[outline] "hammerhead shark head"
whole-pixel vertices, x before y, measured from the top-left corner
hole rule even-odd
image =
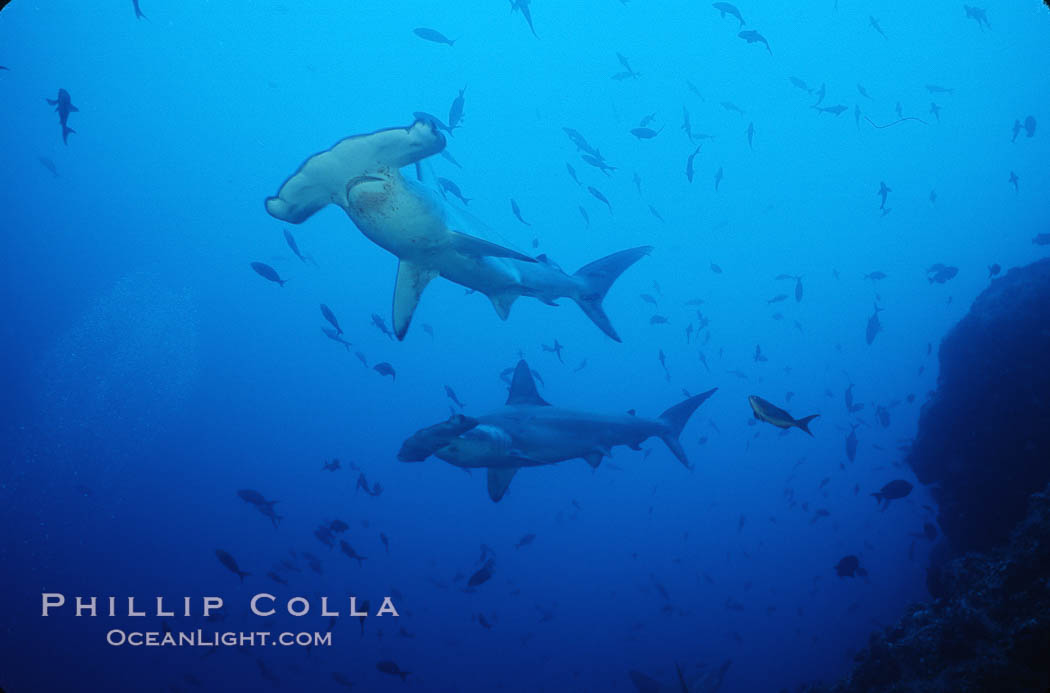
[[[328,204],[339,205],[367,238],[399,258],[393,305],[392,329],[399,340],[404,338],[423,290],[434,277],[439,276],[488,296],[500,318],[506,320],[513,302],[520,296],[532,296],[552,306],[560,297],[572,298],[601,330],[616,341],[620,340],[601,304],[606,294],[620,274],[651,251],[650,245],[622,251],[590,263],[570,276],[544,255],[536,258],[450,228],[452,214],[438,196],[419,182],[406,179],[399,170],[415,163],[417,179],[423,178],[419,162],[443,150],[447,141],[430,119],[420,118],[410,125],[345,138],[328,150],[312,155],[280,188],[277,195],[266,200],[266,210],[275,218],[297,225]]]
[[[580,457],[596,469],[614,446],[625,445],[636,451],[649,437],[659,437],[684,466],[691,468],[679,436],[695,410],[715,392],[717,388],[691,397],[671,407],[654,420],[638,416],[631,411],[625,414],[597,414],[552,406],[539,395],[531,372],[526,362],[522,359],[516,366],[505,406],[489,414],[476,417],[454,416],[447,421],[419,430],[405,441],[398,456],[401,461],[422,461],[431,455],[462,468],[487,468],[489,496],[496,503],[502,498],[517,471],[522,467],[548,465]]]

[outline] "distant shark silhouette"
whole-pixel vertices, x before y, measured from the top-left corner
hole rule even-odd
[[[683,466],[691,467],[679,439],[681,432],[696,409],[715,392],[717,388],[691,397],[668,409],[654,420],[634,415],[633,411],[625,414],[596,414],[551,406],[539,394],[528,364],[522,359],[515,368],[506,405],[492,413],[474,418],[457,415],[446,421],[419,431],[405,441],[398,455],[401,461],[421,461],[432,455],[461,468],[488,468],[488,492],[492,501],[500,501],[520,467],[547,465],[580,457],[596,468],[615,445],[625,445],[636,450],[650,437],[660,437]]]
[[[311,156],[281,187],[277,195],[266,200],[266,211],[279,220],[299,224],[330,203],[340,206],[368,239],[400,258],[395,287],[392,326],[398,340],[404,338],[423,290],[436,275],[487,295],[501,319],[507,319],[512,303],[520,296],[532,296],[551,306],[560,297],[573,299],[601,330],[616,341],[620,341],[601,304],[611,285],[628,267],[651,251],[650,245],[622,251],[590,263],[571,276],[543,255],[535,258],[450,228],[449,211],[429,188],[401,176],[400,168],[417,163],[417,178],[423,177],[418,162],[445,149],[445,139],[430,120],[421,118],[408,127],[392,128],[344,139],[328,150]]]

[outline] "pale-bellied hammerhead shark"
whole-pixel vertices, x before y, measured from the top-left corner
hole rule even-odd
[[[436,275],[487,295],[501,319],[507,319],[512,303],[520,296],[531,296],[553,306],[560,297],[571,298],[612,340],[621,341],[601,305],[606,293],[622,272],[651,251],[650,245],[622,251],[592,262],[570,276],[544,256],[536,258],[450,228],[450,217],[443,202],[426,187],[401,175],[400,168],[417,163],[417,178],[421,176],[418,162],[445,149],[445,138],[428,119],[418,119],[412,125],[344,138],[330,149],[311,156],[282,185],[277,195],[266,200],[266,210],[275,218],[298,225],[329,203],[341,207],[365,236],[400,259],[394,294],[392,327],[397,338],[403,340],[423,290]]]
[[[476,417],[454,416],[447,421],[420,430],[404,442],[398,456],[401,461],[421,461],[432,455],[461,468],[488,468],[488,491],[492,501],[500,501],[519,468],[552,464],[580,457],[596,468],[615,445],[623,445],[638,450],[641,443],[652,437],[659,437],[684,466],[691,468],[679,437],[692,414],[717,388],[691,397],[668,409],[655,419],[640,417],[631,412],[624,414],[598,414],[551,406],[539,394],[528,364],[522,359],[515,368],[506,405],[492,413]]]

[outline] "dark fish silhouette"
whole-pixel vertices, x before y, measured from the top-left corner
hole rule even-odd
[[[989,265],[988,269],[989,271],[989,278],[996,276],[1001,272],[1001,268],[999,264],[995,264]]]
[[[376,666],[378,671],[387,674],[399,676],[403,683],[411,672],[401,670],[395,662],[387,660],[378,662]]]
[[[947,266],[941,263],[937,263],[927,268],[927,278],[930,283],[938,283],[943,284],[957,276],[958,272],[958,267],[951,266]]]
[[[758,31],[752,30],[746,30],[738,33],[738,37],[745,40],[748,44],[755,43],[762,43],[766,48],[770,55],[772,55],[771,49],[769,44],[765,37],[761,35]]]
[[[964,5],[965,14],[966,18],[974,19],[982,30],[986,27],[990,29],[990,25],[988,21],[985,9],[967,5]]]
[[[473,588],[478,586],[489,580],[492,576],[494,571],[494,562],[492,559],[488,559],[481,568],[476,571],[468,580],[468,588]]]
[[[753,148],[752,146],[753,142],[753,138],[755,130],[753,121],[750,122],[746,131],[747,138],[749,146],[749,148]]]
[[[215,554],[222,565],[235,574],[240,578],[241,582],[243,582],[244,577],[252,575],[250,573],[241,571],[232,555],[225,551],[220,549],[216,549]]]
[[[55,164],[52,160],[46,157],[41,156],[37,158],[41,165],[49,171],[50,171],[55,178],[60,177]]]
[[[465,408],[465,406],[459,399],[453,389],[450,386],[446,385],[444,387],[446,395],[461,409]]]
[[[141,10],[139,0],[132,0],[133,8],[137,19],[148,19]]]
[[[564,363],[561,353],[564,347],[555,338],[553,346],[549,346],[545,344],[541,344],[542,351],[549,353],[554,353],[560,362]]]
[[[872,100],[872,98],[864,87],[859,83],[857,83],[856,86],[859,94],[863,97]]]
[[[701,151],[701,146],[698,146],[692,154],[690,154],[687,160],[687,164],[685,173],[688,181],[692,182],[694,175],[694,162],[695,156]]]
[[[367,560],[367,556],[358,555],[349,543],[344,540],[340,540],[340,548],[342,552],[350,558],[358,560],[359,566],[363,565],[363,560]]]
[[[797,77],[791,76],[789,80],[793,86],[812,95],[814,90],[808,86],[805,81]]]
[[[848,107],[844,105],[840,104],[836,105],[824,107],[814,106],[811,107],[821,113],[828,113],[837,116],[848,110]]]
[[[349,353],[352,344],[341,337],[339,332],[330,328],[324,327],[322,325],[321,330],[331,340],[343,345]]]
[[[80,110],[72,104],[70,94],[64,89],[59,88],[56,99],[47,99],[48,104],[54,106],[59,115],[59,119],[62,130],[63,143],[67,143],[68,134],[77,132],[67,125],[69,114]]]
[[[723,168],[719,167],[715,174],[714,179],[715,191],[717,192],[719,188],[721,182],[723,178]]]
[[[516,201],[512,198],[510,201],[512,211],[515,217],[523,224],[527,226],[531,226],[531,224],[523,219],[520,209]]]
[[[530,29],[530,30],[534,37],[538,38],[533,23],[529,6],[530,0],[510,0],[511,11],[520,10]]]
[[[288,246],[300,261],[305,262],[312,260],[309,256],[302,254],[292,233],[288,229],[283,229],[283,233],[286,243]]]
[[[858,439],[856,435],[856,430],[857,426],[853,425],[850,432],[847,437],[845,443],[845,448],[847,457],[850,462],[854,462],[858,446]]]
[[[373,325],[392,340],[396,339],[393,332],[387,327],[383,318],[377,314],[372,313],[371,318]]]
[[[819,414],[810,415],[797,420],[784,410],[777,407],[759,396],[751,395],[747,398],[754,414],[754,418],[771,424],[782,429],[797,427],[813,437],[813,435],[808,426],[811,421],[819,416]]]
[[[441,33],[433,29],[424,27],[420,27],[413,30],[413,33],[418,37],[427,41],[438,43],[445,44],[451,47],[455,44],[455,40],[450,40]]]
[[[731,112],[735,112],[742,116],[745,112],[732,102],[724,101],[719,104],[724,108],[724,109]]]
[[[590,194],[600,201],[604,203],[608,206],[610,213],[612,213],[611,203],[608,200],[602,193],[592,186],[588,186],[588,190]]]
[[[880,25],[879,20],[869,14],[869,23],[873,29],[879,33],[883,38],[888,40],[888,38],[882,29]]]
[[[639,139],[651,139],[656,137],[660,132],[647,127],[638,127],[630,130],[630,133]]]
[[[1012,184],[1015,188],[1015,193],[1019,191],[1019,179],[1014,171],[1010,171],[1010,175],[1008,181],[1008,183]]]
[[[905,480],[893,480],[882,487],[881,491],[870,494],[882,505],[883,509],[887,508],[892,500],[900,499],[909,495],[913,488],[912,484]]]
[[[465,88],[460,89],[458,95],[453,101],[450,107],[448,122],[448,128],[450,132],[458,127],[461,120],[462,120],[465,100],[464,97]]]
[[[323,316],[336,330],[337,334],[341,335],[343,332],[335,315],[327,305],[322,303],[320,305],[320,309]]]
[[[880,187],[877,193],[881,199],[880,209],[885,209],[888,193],[893,191],[882,181],[880,181]]]
[[[568,163],[566,163],[566,167],[568,172],[570,176],[577,185],[580,186],[582,185],[577,176],[575,169]]]
[[[392,380],[396,382],[396,374],[395,370],[389,362],[382,362],[375,365],[373,369],[382,376],[391,376]]]
[[[823,100],[826,94],[826,83],[822,83],[820,87],[816,92],[817,99],[813,105],[816,106],[820,104]]]
[[[883,310],[875,304],[873,313],[868,320],[866,330],[866,342],[870,347],[878,333],[882,331],[881,321],[877,315]]]
[[[711,6],[720,12],[720,18],[724,19],[727,14],[737,18],[741,27],[746,24],[738,8],[731,4],[726,2],[715,2]]]
[[[616,79],[623,79],[628,77],[637,79],[640,75],[631,67],[627,58],[619,52],[616,53],[619,62],[624,68],[626,72],[619,73],[612,78]]]
[[[867,576],[867,572],[860,566],[859,559],[853,555],[847,555],[840,560],[834,569],[839,577],[844,577]]]
[[[450,193],[461,201],[464,205],[468,205],[472,198],[465,198],[457,184],[450,180],[442,177],[437,177],[436,180],[440,186],[443,197],[446,192]]]
[[[270,281],[277,283],[283,287],[287,280],[282,280],[274,269],[270,266],[264,263],[258,262],[253,262],[249,265],[257,274]]]

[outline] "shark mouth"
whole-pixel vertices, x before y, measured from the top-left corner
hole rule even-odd
[[[370,182],[384,182],[384,179],[380,177],[368,175],[363,175],[352,178],[348,181],[345,187],[345,194],[348,207],[350,204],[349,197],[352,189],[359,185]]]

